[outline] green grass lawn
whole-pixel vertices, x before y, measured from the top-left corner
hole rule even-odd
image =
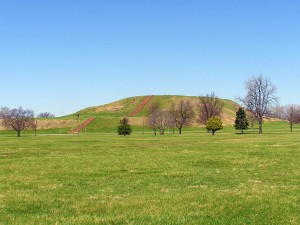
[[[45,135],[41,133],[37,136],[24,132],[23,137],[17,138],[15,133],[7,132],[0,132],[0,224],[300,224],[300,130],[296,128],[293,133],[288,132],[288,127],[280,123],[268,123],[262,136],[250,131],[243,135],[237,134],[230,126],[212,136],[203,130],[184,130],[182,135],[168,133],[164,136],[155,136],[150,133],[136,132],[126,137],[118,136],[114,133],[82,133],[79,137],[75,135]],[[277,126],[281,129],[272,129]]]

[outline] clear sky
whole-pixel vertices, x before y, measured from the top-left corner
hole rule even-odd
[[[180,0],[43,0],[18,1],[14,0],[0,0],[0,106],[32,108],[36,114],[47,111],[59,116],[75,112],[86,107],[107,103],[127,97],[152,94],[200,95],[214,91],[221,98],[234,99],[245,94],[244,83],[251,76],[261,74],[271,79],[272,83],[277,86],[281,104],[300,104],[300,0],[261,0],[243,1],[211,0],[207,1],[195,0],[184,1]]]

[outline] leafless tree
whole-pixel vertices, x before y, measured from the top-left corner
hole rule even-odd
[[[279,106],[272,107],[271,112],[271,117],[279,119],[286,119],[285,112],[286,110],[284,106],[283,106],[277,105]]]
[[[159,115],[158,114],[158,110],[160,110],[160,107],[158,103],[157,102],[153,102],[155,103],[152,103],[148,109],[148,125],[152,130],[153,128],[154,134],[155,136],[158,128],[158,123],[159,123],[158,119]]]
[[[185,126],[189,126],[192,122],[195,114],[194,111],[193,106],[190,100],[182,100],[176,105],[173,104],[170,110],[170,113],[172,117],[172,119],[174,123],[178,129],[180,135],[182,132],[182,128]]]
[[[211,94],[207,94],[206,96],[200,96],[199,99],[199,103],[197,104],[198,112],[199,116],[198,121],[200,124],[207,124],[205,123],[209,120],[208,119],[214,116],[221,116],[222,111],[224,103],[212,92]]]
[[[2,119],[6,116],[5,115],[9,113],[10,109],[7,107],[1,107],[0,112],[0,119]]]
[[[247,95],[243,98],[238,98],[238,100],[244,104],[247,109],[253,113],[257,119],[259,124],[259,131],[260,135],[262,133],[263,117],[269,113],[271,108],[273,105],[278,103],[278,97],[276,96],[277,88],[272,84],[270,80],[265,78],[262,76],[255,76],[251,78],[246,82],[246,87]]]
[[[3,126],[8,129],[12,129],[18,132],[18,137],[22,136],[21,135],[21,131],[25,129],[31,129],[35,128],[34,117],[34,113],[32,110],[28,109],[24,110],[22,107],[18,107],[20,108],[10,109],[6,108],[5,110],[1,110]]]
[[[165,129],[168,127],[172,126],[173,122],[172,116],[170,112],[166,110],[158,110],[157,114],[158,116],[158,128],[160,132],[160,135],[164,135]]]
[[[172,117],[169,111],[168,111],[161,109],[158,103],[154,103],[149,107],[148,112],[148,125],[153,129],[155,136],[158,129],[161,136],[162,135],[164,134],[166,128],[172,126],[172,121],[173,123]]]
[[[44,113],[39,113],[37,116],[37,118],[54,118],[55,116],[55,115],[48,112],[42,112]]]
[[[284,119],[288,120],[290,125],[290,130],[292,133],[293,129],[293,125],[299,123],[300,121],[300,106],[298,105],[286,105],[285,108],[284,115]]]

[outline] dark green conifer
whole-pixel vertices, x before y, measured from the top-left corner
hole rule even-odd
[[[236,113],[236,117],[234,126],[236,130],[241,130],[242,134],[243,132],[243,131],[248,129],[249,124],[247,119],[245,110],[244,109],[240,107]]]
[[[121,135],[125,135],[123,136],[130,135],[132,131],[131,125],[130,127],[129,122],[129,121],[125,116],[120,122],[120,124],[118,128],[118,134]]]

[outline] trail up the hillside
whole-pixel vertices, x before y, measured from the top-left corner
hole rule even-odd
[[[127,115],[129,117],[136,115],[139,111],[140,112],[149,101],[153,96],[154,95],[148,95],[150,96],[146,96],[139,106],[137,108]]]
[[[88,125],[94,120],[97,118],[94,117],[90,117],[90,118],[86,120],[77,127],[70,131],[70,132],[68,133],[73,134],[77,133]]]

